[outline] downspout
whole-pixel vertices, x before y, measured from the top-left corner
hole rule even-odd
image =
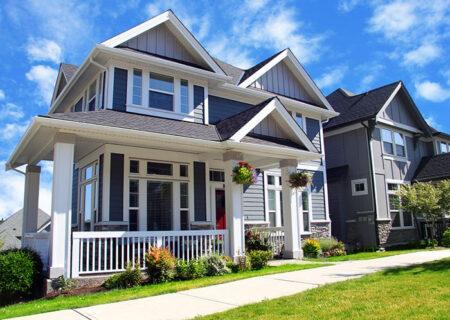
[[[375,173],[374,170],[373,155],[371,145],[372,134],[375,128],[376,120],[374,119],[369,119],[367,126],[364,122],[360,123],[366,128],[368,143],[368,148],[370,160],[370,172],[372,183],[372,194],[374,214],[374,222],[375,230],[376,246],[378,247],[380,246],[380,242],[378,230],[377,212],[376,189]]]

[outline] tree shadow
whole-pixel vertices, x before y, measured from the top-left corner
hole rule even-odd
[[[417,265],[412,265],[407,267],[403,267],[391,268],[383,271],[383,275],[395,275],[405,273],[419,274],[425,272],[433,271],[434,272],[445,271],[450,270],[450,259],[445,259],[443,260],[435,261]]]

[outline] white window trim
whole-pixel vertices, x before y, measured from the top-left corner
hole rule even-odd
[[[280,183],[281,174],[273,172],[264,172],[264,183],[265,187],[264,193],[265,191],[264,199],[265,197],[265,210],[266,214],[265,219],[266,223],[270,224],[269,211],[274,211],[269,209],[269,200],[268,196],[269,190],[275,191],[275,227],[281,227],[282,216],[281,218],[282,211],[280,197],[281,199],[282,186]],[[268,183],[268,176],[274,176],[274,180],[275,184],[270,186]]]
[[[351,180],[351,184],[352,196],[360,196],[367,195],[368,193],[368,186],[367,179],[365,178],[361,179],[359,179]],[[360,183],[364,184],[364,190],[362,191],[356,191],[356,189],[355,189],[357,184],[362,184]]]
[[[382,147],[383,155],[384,159],[401,160],[406,161],[408,158],[408,152],[407,147],[406,138],[405,134],[401,133],[401,132],[382,127],[380,129],[380,139]],[[391,135],[391,139],[390,144],[391,142],[393,146],[393,150],[394,154],[387,153],[385,150],[383,137],[382,130],[390,131]],[[396,145],[395,140],[395,133],[399,134],[402,136],[404,144],[405,155],[401,156],[397,155]]]
[[[450,151],[450,143],[446,143],[448,142],[442,140],[438,140],[437,142],[438,146],[437,145],[438,150],[438,154],[440,154],[449,153]],[[442,145],[443,143],[446,147],[446,151],[442,151],[441,147]]]
[[[77,220],[79,227],[81,231],[94,231],[94,227],[98,222],[98,183],[99,165],[97,159],[85,165],[79,169],[78,180],[78,194],[79,194],[77,207],[78,211],[77,216]],[[90,222],[90,230],[84,230],[84,205],[85,207],[84,198],[84,186],[89,185],[87,184],[92,184],[91,193],[92,198],[93,196],[92,210],[92,214]],[[84,179],[84,172],[86,168],[92,166],[93,170],[92,177],[89,179]]]
[[[398,190],[389,190],[388,187],[389,184],[395,184],[399,186],[399,189],[402,184],[407,184],[407,182],[400,180],[391,180],[387,179],[386,182],[387,205],[387,206],[389,214],[389,220],[392,223],[390,204],[389,199],[389,195],[396,195],[397,191]],[[394,230],[407,230],[414,229],[416,228],[414,220],[414,216],[412,216],[412,226],[404,226],[403,211],[400,207],[398,210],[392,210],[398,212],[399,216],[400,226],[396,227],[395,227],[391,225],[391,229]]]
[[[307,129],[306,118],[305,114],[302,113],[297,111],[292,111],[292,116],[295,122],[298,124],[296,120],[297,116],[297,114],[301,115],[302,119],[302,124],[301,129],[306,133],[307,133]]]
[[[309,231],[306,231],[304,225],[303,220],[302,220],[303,230],[300,230],[300,234],[303,235],[308,235],[312,234],[311,229],[311,223],[314,222],[323,221],[321,220],[313,220],[312,209],[312,201],[311,186],[307,186],[306,189],[308,196],[308,220],[309,224],[308,227]],[[303,214],[305,210],[303,208],[302,195],[302,191],[299,190],[297,193],[297,198],[299,211],[301,211],[301,219],[304,219],[303,218]]]

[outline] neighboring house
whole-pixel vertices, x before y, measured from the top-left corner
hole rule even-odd
[[[423,227],[416,225],[421,221],[416,219],[409,213],[401,211],[395,204],[396,192],[401,184],[407,184],[417,180],[426,181],[450,178],[450,154],[440,154],[448,151],[449,135],[437,132],[428,126],[402,82],[398,81],[360,94],[353,94],[342,89],[336,90],[326,98],[340,115],[332,119],[324,126],[328,182],[330,215],[333,235],[349,244],[359,247],[391,246],[419,240]]]
[[[27,164],[25,204],[29,206],[26,217],[36,215],[40,160],[52,160],[54,164],[52,198],[52,230],[50,238],[49,276],[53,278],[62,274],[69,277],[123,270],[127,262],[143,261],[144,252],[151,245],[168,246],[178,258],[190,259],[213,252],[227,254],[235,258],[244,253],[244,228],[254,226],[284,227],[284,257],[301,258],[300,235],[330,236],[330,221],[328,215],[322,124],[337,114],[290,50],[286,49],[247,70],[243,70],[212,57],[170,10],[96,46],[80,67],[66,64],[61,65],[48,115],[36,116],[6,165],[10,169]],[[243,187],[232,182],[232,171],[239,161],[247,161],[258,170],[258,183]],[[291,189],[288,184],[289,174],[298,170],[307,170],[313,174],[313,184],[301,193]],[[34,233],[37,228],[30,226],[26,233]]]
[[[10,216],[0,224],[0,243],[4,244],[0,249],[3,250],[21,247],[22,239],[23,215],[23,210],[19,210]],[[50,228],[50,216],[39,208],[37,216],[37,232],[48,232]]]

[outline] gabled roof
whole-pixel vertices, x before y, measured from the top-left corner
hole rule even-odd
[[[64,76],[67,82],[69,82],[77,70],[78,68],[78,66],[71,64],[65,63],[61,63],[60,66],[60,70]]]
[[[193,52],[197,55],[216,73],[223,75],[226,74],[200,43],[184,25],[173,12],[171,9],[165,12],[150,19],[139,25],[109,39],[103,42],[102,45],[112,48],[116,48],[125,42],[134,38],[141,34],[150,30],[164,23],[168,24],[179,39],[182,39],[184,44]]]
[[[437,155],[423,158],[417,169],[413,180],[422,181],[441,180],[450,178],[450,153],[446,153]]]
[[[243,82],[253,75],[263,67],[269,62],[284,51],[286,50],[284,49],[280,51],[262,61],[250,68],[244,71],[244,73],[242,77],[239,82],[239,84]]]
[[[239,68],[214,57],[215,58],[213,58],[216,62],[222,69],[225,73],[227,75],[231,77],[232,79],[232,83],[236,85],[238,84],[243,75],[245,71]]]

